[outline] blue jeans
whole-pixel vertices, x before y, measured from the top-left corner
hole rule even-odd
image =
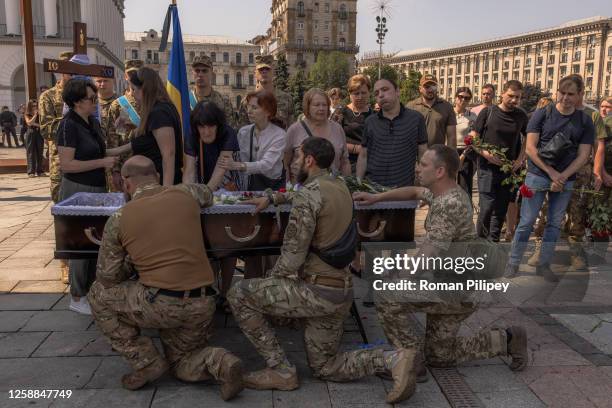
[[[560,235],[560,229],[566,213],[566,209],[572,195],[572,191],[567,191],[573,187],[574,181],[570,181],[566,182],[564,191],[560,192],[536,191],[550,188],[551,182],[549,178],[536,175],[532,173],[528,173],[526,177],[525,184],[531,188],[534,192],[534,196],[530,198],[523,197],[521,206],[520,221],[514,236],[509,263],[514,266],[518,266],[522,258],[528,243],[533,227],[546,196],[548,194],[549,205],[547,215],[547,223],[544,230],[539,260],[540,265],[549,264],[553,256],[556,243]]]

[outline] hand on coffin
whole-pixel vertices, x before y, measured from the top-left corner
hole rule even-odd
[[[242,202],[242,204],[245,204],[256,205],[254,213],[258,213],[265,209],[270,205],[270,201],[268,197],[256,197],[258,198],[253,198]]]
[[[373,194],[362,192],[354,192],[353,195],[353,200],[358,203],[362,205],[371,205],[376,203],[380,200],[377,194]]]

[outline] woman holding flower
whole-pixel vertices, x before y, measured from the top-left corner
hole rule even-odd
[[[550,268],[550,264],[556,243],[560,234],[560,227],[565,215],[566,209],[572,194],[571,190],[578,170],[588,162],[594,139],[594,127],[591,118],[583,112],[576,109],[584,89],[584,83],[580,75],[571,75],[561,80],[558,88],[556,105],[537,110],[532,117],[527,128],[526,152],[529,159],[527,175],[523,192],[520,221],[513,240],[511,255],[506,271],[507,278],[515,276],[524,253],[533,227],[547,193],[549,205],[537,272],[549,281],[559,281]]]

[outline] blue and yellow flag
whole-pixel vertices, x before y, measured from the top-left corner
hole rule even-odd
[[[172,23],[172,46],[170,54],[166,87],[170,97],[181,116],[183,135],[185,153],[193,155],[192,149],[190,127],[190,110],[189,91],[183,42],[178,12],[176,4],[170,4],[164,24],[164,28],[160,48],[161,52],[165,51],[170,27],[170,23]]]

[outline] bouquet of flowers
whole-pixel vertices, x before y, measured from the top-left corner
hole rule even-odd
[[[339,174],[338,178],[344,182],[351,193],[356,192],[365,192],[374,194],[383,192],[391,190],[393,188],[386,187],[372,181],[353,176],[340,176]]]
[[[513,162],[507,158],[506,153],[509,148],[501,148],[495,145],[485,143],[478,137],[473,137],[469,135],[464,138],[464,142],[466,146],[471,146],[478,150],[486,150],[492,155],[498,158],[502,163],[500,167],[501,171],[509,174],[507,178],[502,181],[502,185],[508,185],[511,187],[511,191],[516,191],[524,181],[526,176],[527,170],[523,168],[516,171],[513,170]]]
[[[261,192],[257,192],[243,191],[245,192],[233,193],[225,193],[215,194],[214,199],[214,205],[232,205],[258,197],[262,196],[264,194]]]
[[[591,199],[588,206],[589,212],[589,217],[588,221],[590,226],[592,236],[597,239],[606,239],[612,232],[612,207],[608,206],[601,200]]]

